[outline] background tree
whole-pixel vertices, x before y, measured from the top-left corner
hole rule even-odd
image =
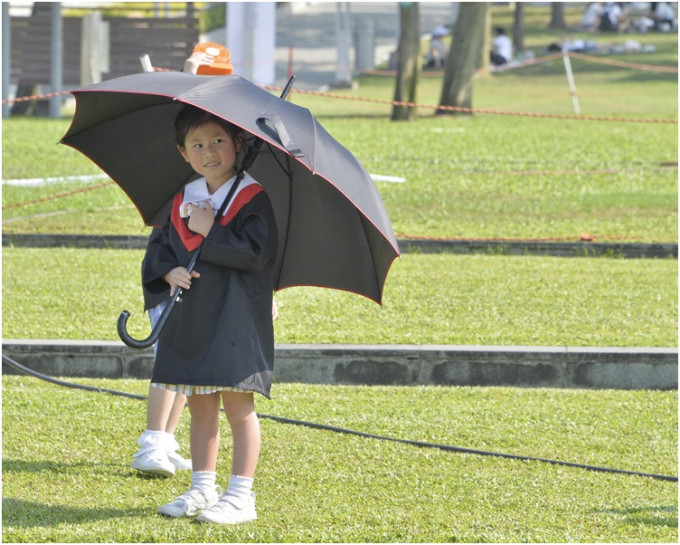
[[[513,46],[515,52],[518,53],[523,52],[525,48],[524,43],[524,2],[516,2],[515,4],[513,28],[512,32]]]
[[[457,21],[453,30],[453,38],[447,60],[444,80],[439,106],[446,106],[472,108],[473,79],[482,54],[486,54],[483,50],[484,38],[487,31],[486,26],[488,3],[478,2],[461,2]],[[457,113],[450,110],[439,108],[436,114],[448,114]]]
[[[566,25],[564,17],[564,4],[561,2],[551,2],[551,20],[548,28],[554,30],[566,30]]]
[[[404,2],[399,4],[400,16],[400,34],[397,52],[397,71],[394,102],[402,102],[415,103],[417,96],[417,88],[421,62],[420,26],[419,19],[419,4],[415,2]],[[411,106],[394,104],[391,120],[413,120],[416,115],[416,108]]]

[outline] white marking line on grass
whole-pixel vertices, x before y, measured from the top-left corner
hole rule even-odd
[[[402,177],[374,174],[370,174],[371,178],[376,182],[380,181],[382,182],[401,183],[405,183],[406,179]]]
[[[22,186],[26,187],[31,186],[41,186],[58,183],[77,182],[82,182],[84,183],[97,180],[109,179],[108,175],[104,174],[99,174],[95,175],[83,175],[73,176],[53,177],[43,178],[21,179],[2,180],[2,185],[18,186]]]

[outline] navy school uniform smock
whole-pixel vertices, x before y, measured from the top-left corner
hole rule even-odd
[[[181,217],[180,208],[184,200],[184,191],[175,197],[168,223],[151,235],[142,267],[143,288],[149,292],[148,301],[157,301],[156,294],[169,293],[169,286],[162,276],[177,266],[187,266],[195,249],[203,242],[199,258],[194,268],[200,274],[176,304],[159,337],[152,382],[171,385],[211,386],[234,388],[256,392],[270,398],[274,358],[274,342],[272,308],[274,273],[277,244],[277,230],[272,206],[263,188],[249,176],[245,175],[225,214],[215,222],[207,237],[189,231],[186,218]]]

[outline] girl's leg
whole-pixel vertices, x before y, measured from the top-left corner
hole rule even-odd
[[[228,392],[223,390],[222,395],[223,404],[231,428],[233,443],[232,473],[227,490],[215,505],[204,511],[196,519],[201,522],[212,522],[226,524],[236,524],[256,519],[255,496],[252,492],[253,479],[259,457],[261,440],[259,423],[254,407],[253,393]]]
[[[132,467],[140,471],[167,477],[173,476],[176,469],[191,469],[191,460],[186,460],[177,453],[179,446],[174,436],[175,430],[185,402],[186,396],[167,389],[150,386],[149,391],[147,409],[147,425],[146,430],[137,441],[140,446],[139,452],[134,453]]]
[[[188,397],[189,408],[191,415],[191,447],[193,471],[208,471],[215,472],[219,442],[219,417],[220,397],[218,393],[199,395],[192,395]]]
[[[186,404],[187,399],[186,395],[175,392],[175,397],[168,415],[165,421],[165,432],[174,435],[176,429],[183,410]]]
[[[161,506],[158,513],[172,517],[191,516],[196,515],[212,507],[218,502],[220,490],[216,485],[216,466],[219,443],[219,421],[220,393],[197,395],[188,396],[188,401],[191,418],[191,447],[193,467],[192,476],[192,484],[188,491],[169,503]]]
[[[233,442],[232,474],[252,479],[254,477],[260,453],[261,437],[259,422],[254,405],[254,397],[252,393],[222,391],[222,398],[223,404],[231,430]]]
[[[186,403],[186,396],[182,394],[163,388],[154,388],[150,384],[147,409],[147,429],[150,430],[162,431],[174,435],[182,410]],[[148,310],[152,329],[160,318],[167,303],[162,303]],[[156,354],[157,344],[154,347],[154,355]]]
[[[147,410],[147,430],[163,431],[167,433],[174,434],[183,404],[186,400],[186,396],[164,388],[157,388],[150,385],[149,388]],[[182,403],[178,409],[175,405]]]

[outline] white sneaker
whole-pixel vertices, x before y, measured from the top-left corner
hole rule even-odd
[[[176,467],[169,459],[168,455],[165,451],[158,449],[150,449],[141,449],[134,455],[131,467],[142,472],[167,477],[172,477],[175,473]]]
[[[211,507],[200,514],[196,520],[200,522],[212,522],[224,524],[236,524],[253,520],[257,518],[255,507],[255,494],[251,492],[248,496],[243,497],[239,497],[226,493],[220,497],[218,501]]]
[[[186,459],[181,456],[173,451],[169,451],[166,453],[169,461],[174,465],[175,469],[180,470],[192,470],[192,463],[191,459]]]
[[[218,502],[222,490],[219,486],[214,490],[204,490],[196,488],[191,488],[172,502],[166,504],[159,508],[158,513],[163,515],[172,517],[193,516],[206,509],[210,508]]]

